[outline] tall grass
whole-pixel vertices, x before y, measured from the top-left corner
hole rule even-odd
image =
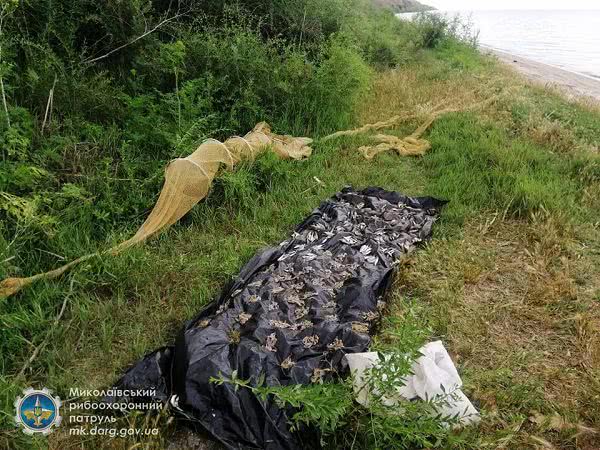
[[[569,174],[570,162],[529,141],[517,140],[509,142],[505,131],[491,123],[483,123],[473,114],[461,114],[439,120],[430,135],[433,150],[423,158],[422,163],[426,171],[432,175],[431,194],[452,200],[444,215],[448,219],[466,219],[479,210],[500,210],[513,217],[528,217],[542,210],[572,216],[582,216],[584,209],[580,206],[583,193],[577,179]]]

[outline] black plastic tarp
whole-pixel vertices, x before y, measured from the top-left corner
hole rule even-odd
[[[216,300],[185,325],[174,345],[153,352],[129,369],[116,384],[117,388],[129,389],[156,388],[157,397],[145,401],[169,400],[229,448],[292,449],[313,447],[313,433],[290,432],[289,412],[281,408],[271,399],[262,402],[248,389],[236,389],[229,383],[218,385],[210,381],[211,377],[230,377],[237,370],[237,377],[255,383],[260,379],[270,386],[314,383],[345,375],[347,371],[343,357],[347,353],[363,352],[368,349],[372,334],[385,307],[385,295],[390,285],[395,266],[401,257],[431,236],[432,227],[444,202],[431,198],[413,198],[378,188],[368,188],[360,191],[347,188],[323,203],[297,227],[290,238],[276,246],[261,251],[250,260]]]

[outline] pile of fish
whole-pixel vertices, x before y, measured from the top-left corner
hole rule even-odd
[[[187,417],[198,423],[229,448],[290,449],[312,447],[313,433],[294,433],[290,431],[289,410],[279,406],[273,399],[261,400],[248,389],[237,389],[231,383],[211,383],[211,378],[236,376],[253,384],[263,382],[269,386],[316,383],[349,375],[345,354],[366,352],[386,304],[386,296],[394,270],[401,257],[429,238],[443,202],[432,198],[413,198],[378,188],[368,188],[361,191],[347,188],[323,203],[295,229],[291,237],[278,245],[261,251],[250,260],[217,299],[186,324],[174,344],[151,353],[130,368],[116,384],[116,388],[131,389],[156,388],[156,396],[135,401],[170,401]],[[114,398],[107,401],[123,401]]]

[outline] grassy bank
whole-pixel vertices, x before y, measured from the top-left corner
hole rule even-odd
[[[0,447],[31,448],[31,440],[12,426],[13,400],[27,385],[48,386],[65,398],[70,387],[100,388],[110,384],[131,361],[172,340],[181,323],[214,297],[222,286],[258,249],[279,241],[320,202],[347,184],[358,186],[376,185],[414,195],[431,195],[449,200],[432,242],[403,265],[376,348],[409,351],[430,340],[441,338],[452,353],[470,398],[483,410],[482,425],[453,434],[415,411],[398,420],[376,417],[352,404],[347,386],[334,391],[347,400],[325,442],[330,448],[540,448],[596,448],[600,438],[587,428],[600,428],[600,264],[598,224],[600,220],[600,109],[567,101],[555,94],[532,86],[443,32],[432,41],[432,29],[394,22],[392,16],[340,2],[306,3],[301,8],[243,11],[212,6],[195,15],[188,12],[145,40],[90,66],[89,61],[144,33],[143,16],[154,23],[174,15],[172,10],[119,11],[132,26],[110,31],[111,43],[89,37],[76,43],[60,35],[60,8],[48,15],[45,39],[32,42],[36,25],[30,12],[13,9],[5,21],[2,74],[8,92],[10,123],[2,121],[3,162],[0,170],[2,229],[1,276],[33,273],[119,241],[139,226],[160,187],[162,168],[169,158],[189,153],[202,138],[244,133],[259,120],[271,120],[276,131],[316,137],[314,156],[303,162],[283,161],[267,156],[219,177],[209,197],[167,233],[116,258],[96,258],[58,281],[39,284],[0,304]],[[443,100],[460,107],[496,97],[496,101],[481,111],[452,113],[440,118],[426,135],[433,147],[423,158],[403,158],[387,153],[366,162],[357,150],[369,137],[317,140],[329,131],[386,119],[402,112],[425,112]],[[137,441],[73,438],[61,430],[34,441],[34,446],[57,448],[130,448]],[[161,437],[140,445],[161,448],[177,435],[176,422],[160,416]],[[112,11],[101,10],[74,17],[117,26]],[[421,123],[420,117],[386,133],[407,135]],[[55,79],[53,117],[43,122],[49,94]],[[320,410],[311,419],[322,424],[327,412]],[[144,423],[145,417],[128,417],[123,421]],[[52,325],[64,304],[65,311],[56,326]],[[40,353],[28,364],[33,351],[42,345]]]

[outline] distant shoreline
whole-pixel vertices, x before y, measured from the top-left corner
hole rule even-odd
[[[481,52],[494,55],[502,62],[512,67],[532,81],[538,84],[555,86],[570,96],[581,97],[590,97],[600,102],[600,80],[588,75],[579,73],[541,62],[483,45],[479,46]]]

